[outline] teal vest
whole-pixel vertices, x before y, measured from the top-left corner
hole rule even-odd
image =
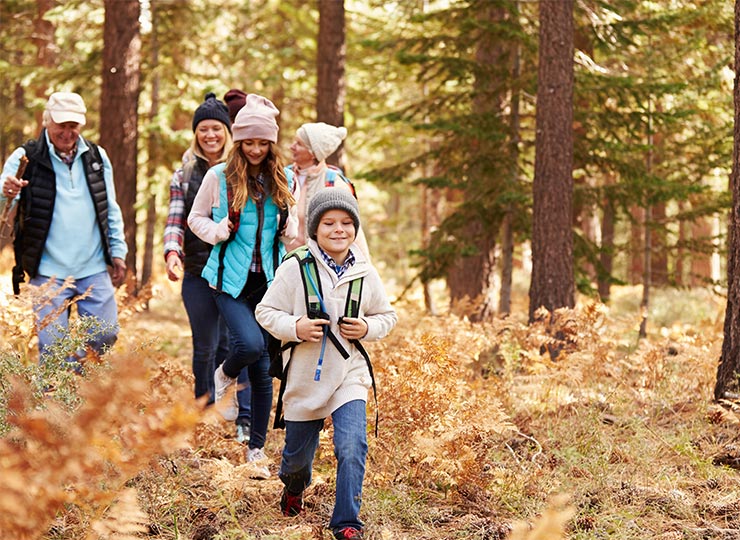
[[[221,290],[237,298],[246,284],[260,223],[258,208],[254,201],[250,198],[241,213],[239,228],[233,240],[217,243],[212,249],[201,275],[214,287],[218,288],[218,280],[220,268],[220,256],[222,249],[226,249],[223,260]],[[285,254],[285,248],[277,235],[279,209],[269,196],[263,206],[263,217],[260,235],[260,251],[262,268],[269,286],[273,279],[275,270],[274,259],[274,243],[278,243],[278,262]],[[212,218],[217,223],[228,216],[228,200],[225,173],[225,162],[212,167],[219,179],[219,206],[212,208]]]

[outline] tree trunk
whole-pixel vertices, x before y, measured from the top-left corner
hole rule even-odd
[[[664,286],[669,284],[668,264],[669,260],[668,247],[668,224],[666,206],[665,202],[661,201],[654,204],[651,210],[652,223],[651,227],[652,231],[651,280],[653,286]],[[651,117],[649,121],[650,136],[649,149],[649,173],[653,172],[664,161],[665,147],[665,135],[660,131],[656,131],[651,112]],[[660,102],[651,100],[656,114],[660,115],[664,112]]]
[[[574,40],[573,0],[558,0],[540,3],[540,29],[535,151],[535,172],[533,188],[532,272],[530,290],[529,320],[534,322],[536,310],[542,306],[552,312],[560,307],[574,307],[575,283],[573,265],[573,178],[572,174],[573,154],[573,95],[574,73],[573,66]]]
[[[684,271],[685,267],[685,260],[686,253],[691,251],[686,249],[687,233],[687,224],[685,220],[682,219],[678,221],[678,235],[673,276],[673,281],[676,287],[683,287],[685,283]],[[678,201],[678,208],[679,214],[683,213],[686,209],[687,205],[685,201]]]
[[[319,29],[317,49],[317,121],[326,123],[336,126],[344,126],[344,110],[346,90],[345,81],[346,46],[345,39],[345,12],[343,0],[319,0]],[[327,163],[343,166],[343,144],[341,144],[335,153],[327,158]]]
[[[471,320],[476,321],[492,317],[495,313],[494,283],[496,267],[495,249],[498,232],[486,228],[480,219],[473,216],[466,224],[462,233],[464,239],[475,249],[475,253],[458,258],[448,271],[447,281],[452,304],[467,298],[472,301],[480,302],[480,308],[469,314]],[[483,33],[477,44],[475,63],[480,67],[474,83],[473,113],[481,115],[501,112],[503,105],[503,95],[491,93],[491,89],[496,81],[491,80],[490,67],[505,60],[505,52],[500,45],[494,44],[494,38],[490,32]],[[484,5],[477,15],[482,27],[503,19],[506,12],[495,3]],[[495,151],[490,142],[480,138],[474,142],[477,152],[483,154]],[[481,195],[474,189],[468,189],[463,196],[467,202],[473,201]],[[494,179],[478,178],[476,182],[488,182]]]
[[[600,262],[602,269],[599,275],[597,283],[598,291],[600,298],[603,303],[607,303],[610,298],[611,275],[613,274],[614,235],[615,227],[615,211],[613,205],[608,201],[604,201],[601,223],[601,237]]]
[[[645,338],[647,335],[647,328],[651,288],[653,275],[652,268],[653,259],[652,255],[653,249],[653,209],[650,205],[649,201],[645,201],[644,212],[644,245],[643,292],[640,307],[641,317],[641,321],[639,329],[639,338]],[[647,174],[651,174],[653,170],[653,146],[654,142],[653,133],[652,110],[652,97],[648,97],[647,149],[646,162],[646,170]]]
[[[157,178],[156,171],[160,158],[162,144],[160,131],[152,128],[148,131],[147,190],[148,196],[147,206],[145,240],[142,268],[141,286],[146,286],[150,282],[152,274],[154,254],[154,234],[156,229],[157,215],[156,197],[157,189]],[[151,47],[151,69],[153,73],[151,88],[151,103],[148,120],[150,124],[154,123],[159,113],[159,93],[160,79],[158,67],[159,63],[158,18],[157,6],[155,2],[151,6],[152,28],[150,39]]]
[[[36,15],[33,21],[33,34],[32,41],[36,49],[36,58],[35,67],[39,72],[46,71],[52,71],[56,65],[58,56],[55,44],[55,29],[54,24],[45,18],[46,13],[56,6],[56,0],[36,0]],[[27,109],[25,94],[25,84],[15,81],[13,95],[13,108],[19,113],[3,120],[9,128],[7,137],[0,136],[0,158],[4,164],[9,155],[16,147],[25,142],[23,128],[25,122],[24,113]],[[8,229],[12,230],[12,225],[6,225],[0,222],[0,250],[12,243],[12,234],[5,234]],[[34,85],[34,95],[40,101],[45,101],[48,97],[46,87],[42,85]],[[42,110],[36,110],[35,119],[40,132],[42,124]],[[23,57],[20,50],[15,53],[19,59]],[[6,84],[11,85],[10,81],[6,80]],[[19,65],[22,61],[16,60]]]
[[[100,114],[100,144],[107,150],[113,167],[117,198],[123,216],[128,253],[126,261],[129,271],[136,282],[137,252],[136,247],[137,225],[136,221],[137,171],[137,135],[141,45],[139,25],[140,5],[139,0],[104,0],[105,11],[102,82]],[[136,294],[136,286],[131,293]]]
[[[652,238],[650,226],[651,216],[651,208],[645,207],[643,228],[644,232],[643,257],[643,276],[642,281],[643,286],[640,306],[641,322],[639,328],[639,337],[643,338],[647,336],[647,327],[651,286],[651,276],[652,278],[651,266]]]
[[[34,21],[34,32],[33,41],[37,51],[36,58],[36,66],[40,71],[46,69],[54,69],[57,65],[58,55],[58,51],[55,40],[55,27],[53,23],[46,18],[47,12],[58,6],[56,0],[37,0],[37,15]],[[48,97],[46,90],[44,86],[34,85],[37,99],[45,101]],[[36,116],[37,125],[41,126],[43,111],[37,109]],[[82,99],[89,103],[85,95]]]
[[[693,248],[691,252],[691,271],[690,284],[694,287],[705,287],[712,278],[711,254],[708,250],[711,245],[712,233],[712,226],[708,219],[702,216],[697,218],[691,225],[692,244]]]
[[[501,285],[498,310],[499,314],[506,315],[510,313],[513,276],[513,266],[514,238],[512,220],[513,207],[510,203],[503,221],[501,233]],[[515,187],[518,182],[518,166],[519,152],[518,147],[520,140],[520,93],[518,81],[521,73],[520,49],[518,45],[514,47],[512,62],[512,78],[515,82],[515,87],[512,92],[510,108],[510,128],[511,132],[510,153],[511,164],[510,179],[511,185]]]
[[[634,205],[630,207],[631,224],[630,225],[630,239],[628,279],[630,284],[634,285],[642,283],[644,270],[644,246],[643,242],[644,236],[643,232],[644,214],[644,209],[638,206]]]
[[[437,226],[439,222],[437,209],[436,198],[432,190],[424,185],[420,185],[421,211],[421,232],[422,246],[425,248],[429,246],[432,228]],[[424,299],[425,309],[427,313],[433,316],[437,315],[437,310],[431,290],[430,281],[423,281],[422,284]]]
[[[738,263],[740,255],[740,238],[738,234],[740,223],[740,88],[737,81],[740,76],[740,0],[736,0],[734,16],[735,30],[735,74],[733,95],[734,99],[734,138],[732,172],[730,178],[730,187],[732,195],[732,208],[729,225],[728,254],[728,283],[727,302],[724,325],[724,337],[714,393],[715,399],[737,396],[739,387],[740,363],[740,267]]]
[[[511,213],[507,213],[502,224],[501,241],[501,287],[499,299],[499,307],[498,311],[500,315],[508,315],[511,311],[511,301],[513,278],[513,265],[514,239]]]
[[[665,286],[669,284],[668,265],[668,249],[666,204],[661,202],[656,204],[651,208],[652,224],[651,243],[652,247],[651,252],[651,283],[656,286]]]

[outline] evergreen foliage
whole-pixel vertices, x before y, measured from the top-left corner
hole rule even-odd
[[[677,233],[680,223],[716,215],[727,210],[726,185],[717,185],[717,178],[726,178],[726,168],[731,150],[726,135],[729,131],[731,103],[725,69],[731,57],[730,42],[719,37],[731,27],[731,9],[726,2],[707,1],[699,6],[677,3],[670,7],[626,0],[617,2],[588,2],[579,4],[581,47],[576,56],[577,71],[575,109],[576,206],[585,212],[608,205],[616,209],[623,233],[614,246],[600,246],[618,253],[629,251],[629,227],[641,225],[631,221],[631,209],[667,204],[667,215],[658,215],[646,225],[664,240],[652,249],[672,254],[670,272],[675,272],[677,255],[682,248],[697,253],[711,251],[713,239],[681,240]],[[615,273],[624,276],[626,260]],[[673,275],[670,280],[681,284],[681,276]],[[585,272],[581,283],[591,283]],[[583,238],[581,245],[590,244],[590,238]],[[585,269],[583,258],[579,267]]]
[[[516,1],[483,2],[473,1],[452,2],[446,7],[412,14],[408,27],[392,42],[399,65],[413,67],[417,85],[423,90],[384,117],[385,121],[404,124],[416,130],[414,152],[395,164],[377,168],[367,174],[368,178],[396,181],[409,180],[428,188],[446,190],[450,210],[427,245],[415,252],[420,258],[422,282],[444,277],[457,259],[478,253],[477,239],[465,235],[465,226],[472,221],[481,223],[484,234],[496,236],[505,213],[513,208],[519,232],[526,231],[529,195],[517,178],[518,165],[512,162],[512,144],[520,135],[510,131],[506,105],[513,91],[533,93],[533,28],[522,28]],[[492,64],[482,63],[476,59],[477,46],[483,41],[488,42],[500,61]],[[517,46],[523,50],[523,78],[511,78],[512,53]],[[498,12],[498,20],[482,21],[477,13],[494,5]],[[523,130],[531,129],[531,116]]]

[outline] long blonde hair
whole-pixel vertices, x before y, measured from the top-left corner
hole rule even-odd
[[[241,211],[246,205],[250,197],[254,200],[257,193],[264,195],[262,186],[256,182],[250,181],[248,173],[249,163],[242,149],[240,141],[232,145],[226,160],[225,174],[227,185],[231,187],[233,194],[232,208],[236,211]],[[262,173],[269,178],[267,184],[271,191],[267,194],[279,208],[285,209],[296,202],[290,190],[284,170],[284,161],[275,143],[271,142],[267,155],[260,165]]]

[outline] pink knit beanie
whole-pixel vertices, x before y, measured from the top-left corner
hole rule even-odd
[[[276,118],[280,112],[270,100],[262,96],[254,94],[248,94],[245,105],[239,111],[232,126],[233,140],[235,142],[247,139],[257,139],[266,140],[274,143],[277,142],[278,126]]]

